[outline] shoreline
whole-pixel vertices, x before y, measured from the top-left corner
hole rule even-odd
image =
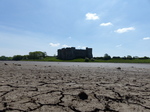
[[[3,63],[7,63],[5,62],[12,63],[21,63],[19,64],[23,63],[21,64],[25,63],[23,64],[27,63],[34,64],[48,65],[63,66],[76,66],[80,65],[82,67],[97,67],[101,66],[108,67],[124,67],[128,68],[128,67],[143,68],[149,68],[150,70],[150,64],[148,63],[115,63],[111,62],[113,63],[109,62],[61,62],[45,61],[0,61],[1,64],[1,62]]]

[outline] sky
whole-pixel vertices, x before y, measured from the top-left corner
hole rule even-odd
[[[57,49],[69,47],[75,47],[78,49],[84,49],[88,47],[93,49],[93,56],[96,57],[104,56],[107,52],[110,56],[125,56],[129,55],[134,56],[139,56],[141,57],[146,56],[150,57],[150,0],[0,0],[0,56],[26,55],[30,52],[37,51],[42,51],[46,53],[51,56],[57,55]]]

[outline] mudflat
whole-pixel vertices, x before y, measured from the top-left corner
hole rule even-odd
[[[65,63],[54,63],[36,62],[4,61],[0,61],[0,112],[150,112],[150,67],[140,67],[135,65],[125,66],[120,66],[120,64],[116,64],[113,66],[107,66],[102,64],[94,66],[92,66],[92,63],[85,64],[81,63],[73,63],[69,64]]]

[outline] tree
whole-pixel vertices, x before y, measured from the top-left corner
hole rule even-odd
[[[107,60],[111,59],[111,56],[106,53],[105,55],[104,53],[104,58],[102,59]]]
[[[23,60],[25,60],[29,59],[29,55],[24,55],[23,58]]]
[[[113,56],[113,59],[120,59],[120,57],[118,56]]]
[[[12,59],[13,60],[18,61],[23,59],[23,56],[19,55],[14,55]]]
[[[144,59],[149,59],[149,57],[145,56],[144,55]]]
[[[7,60],[7,57],[3,56],[2,57],[1,55],[0,60]]]
[[[139,59],[139,57],[137,56],[133,56],[133,59]]]
[[[47,56],[46,52],[36,51],[34,52],[29,52],[29,59],[42,59],[46,57]]]
[[[128,59],[132,60],[132,56],[131,55],[127,55],[127,59]]]
[[[127,57],[125,56],[123,57],[121,58],[123,59],[127,59]]]

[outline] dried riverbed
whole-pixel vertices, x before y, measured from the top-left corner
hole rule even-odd
[[[96,66],[92,66],[92,63],[85,64],[85,63],[72,63],[68,64],[62,63],[28,62],[22,62],[0,61],[0,112],[150,112],[150,67],[140,67],[136,65],[124,66],[115,64],[115,66],[110,66],[102,64]]]

